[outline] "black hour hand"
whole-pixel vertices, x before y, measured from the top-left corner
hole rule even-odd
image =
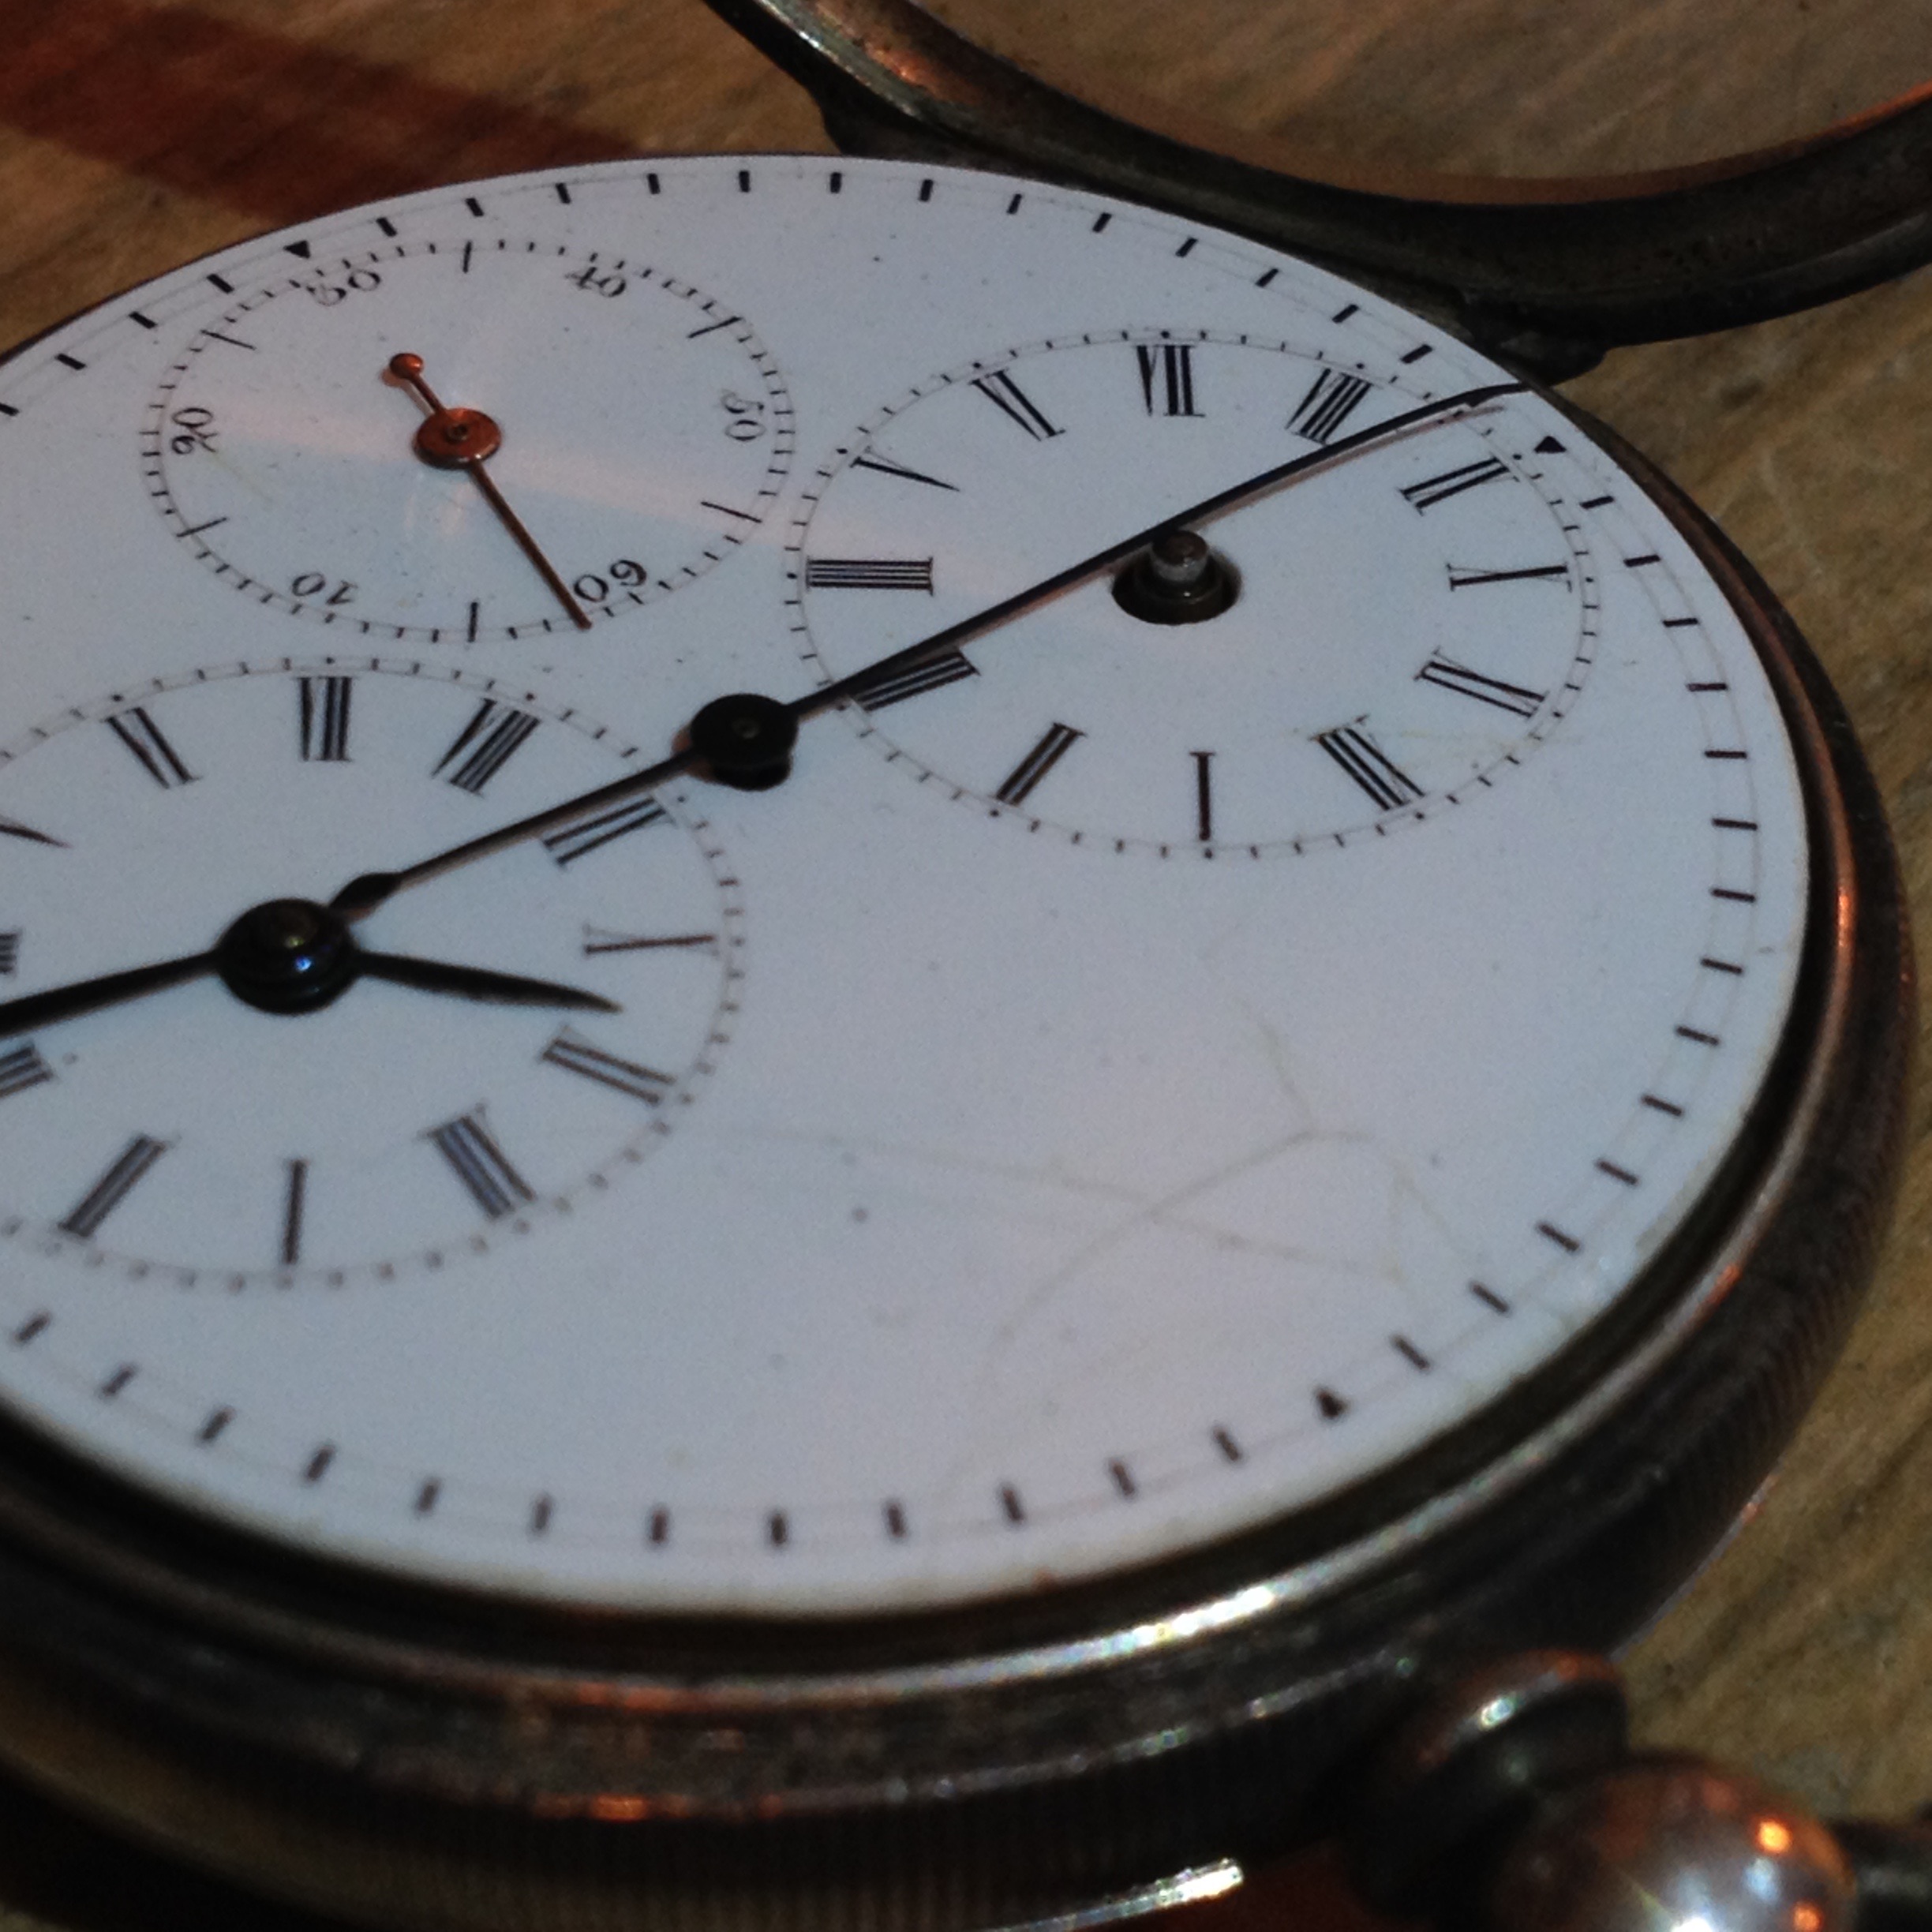
[[[219,959],[215,953],[204,953],[141,966],[0,1002],[0,1039],[17,1037],[47,1025],[123,1002],[133,1000],[201,976],[215,970]]]
[[[590,991],[538,979],[479,967],[360,951],[356,958],[360,975],[427,992],[445,994],[483,1002],[612,1012],[621,1010],[617,1003]]]

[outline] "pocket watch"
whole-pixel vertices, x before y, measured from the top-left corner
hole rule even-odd
[[[123,294],[24,347],[0,373],[0,486],[17,558],[0,596],[0,1747],[32,1777],[247,1885],[368,1922],[411,1926],[1005,1925],[1143,1910],[1319,1829],[1365,1747],[1438,1669],[1526,1643],[1612,1644],[1647,1616],[1720,1535],[1803,1410],[1863,1284],[1896,1166],[1911,1002],[1897,879],[1874,787],[1822,675],[1750,567],[1657,470],[1523,373],[1524,354],[1581,331],[1518,316],[1507,362],[1358,281],[1150,198],[927,159],[725,155],[552,169],[384,200],[238,245]]]

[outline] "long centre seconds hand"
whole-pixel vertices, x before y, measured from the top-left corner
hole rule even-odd
[[[1425,403],[1271,467],[1172,512],[1153,524],[874,663],[787,703],[754,697],[721,700],[698,713],[686,747],[637,773],[436,853],[398,871],[361,874],[346,885],[331,903],[332,910],[351,922],[365,917],[395,893],[447,871],[549,833],[646,792],[717,758],[717,738],[698,731],[708,713],[736,706],[734,722],[748,739],[762,735],[768,742],[758,748],[769,763],[782,760],[799,722],[851,700],[863,702],[867,691],[950,653],[1136,555],[1163,533],[1224,515],[1372,447],[1529,389],[1526,383],[1512,381],[1479,386]]]

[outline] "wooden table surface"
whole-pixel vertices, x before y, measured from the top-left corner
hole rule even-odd
[[[813,109],[695,0],[0,0],[0,343],[19,339],[148,275],[253,233],[373,197],[496,172],[654,151],[827,147]],[[1375,164],[1539,168],[1683,159],[1792,134],[1932,74],[1932,24],[1904,0],[1658,0],[1538,8],[1530,0],[1430,7],[1422,0],[1217,0],[1196,81],[1178,58],[1143,58],[1120,24],[1137,6],[1157,31],[1178,6],[945,0],[946,12],[1008,37],[1035,26],[1058,36],[1041,58],[1114,60],[1120,79],[1178,73],[1202,104],[1301,137],[1341,174]],[[1921,1103],[1900,1214],[1870,1305],[1824,1397],[1749,1522],[1626,1660],[1643,1741],[1707,1750],[1784,1785],[1827,1814],[1904,1814],[1932,1798],[1932,1157]],[[1932,284],[1924,275],[1777,324],[1616,354],[1569,392],[1664,465],[1751,556],[1810,636],[1851,709],[1890,806],[1919,929],[1932,933]],[[120,1852],[25,1794],[0,1788],[0,1898],[64,1926],[130,1931],[169,1923],[262,1932],[298,1924]]]

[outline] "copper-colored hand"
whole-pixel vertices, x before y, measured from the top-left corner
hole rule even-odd
[[[591,628],[591,619],[502,494],[485,465],[502,445],[502,429],[492,417],[477,410],[444,406],[425,380],[423,358],[410,351],[393,355],[388,365],[388,375],[415,394],[429,413],[419,426],[413,442],[416,454],[425,462],[440,468],[463,470],[474,479],[489,505],[577,627]]]

